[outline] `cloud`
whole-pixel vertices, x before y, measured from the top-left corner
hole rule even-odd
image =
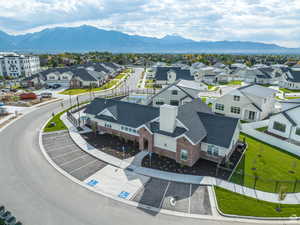
[[[12,1],[0,0],[0,29],[10,33],[24,33],[30,31],[38,31],[46,27],[63,26],[76,26],[84,24],[94,25],[100,28],[117,30],[131,34],[160,37],[174,33],[196,40],[232,40],[259,41],[269,43],[275,43],[287,46],[296,47],[300,47],[299,31],[300,25],[300,0],[294,0],[184,0],[90,0],[16,0]]]

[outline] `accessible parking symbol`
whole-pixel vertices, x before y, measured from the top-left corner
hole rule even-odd
[[[92,187],[96,186],[99,182],[99,181],[92,179],[94,180],[91,180],[86,184]]]
[[[125,192],[127,191],[123,191],[117,196],[124,199],[127,199],[130,194],[131,193]]]

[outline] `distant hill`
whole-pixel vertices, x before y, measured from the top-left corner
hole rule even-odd
[[[119,52],[126,52],[141,53],[145,52],[152,53],[227,53],[266,54],[270,53],[279,54],[283,53],[288,54],[300,54],[300,49],[287,48],[272,44],[267,44],[254,42],[232,41],[195,41],[176,35],[168,35],[160,39],[135,35],[130,35],[115,31],[109,31],[90,26],[84,25],[79,27],[60,27],[42,30],[43,31],[21,35],[8,35],[0,30],[0,51],[17,51],[42,53],[46,52],[51,53],[62,52],[66,51],[73,52],[100,51]]]

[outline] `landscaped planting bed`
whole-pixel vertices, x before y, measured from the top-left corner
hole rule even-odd
[[[91,145],[101,151],[118,158],[121,159],[133,157],[135,155],[140,152],[138,148],[138,144],[119,138],[119,137],[108,134],[104,134],[100,135],[93,132],[89,133],[82,134],[82,137]]]

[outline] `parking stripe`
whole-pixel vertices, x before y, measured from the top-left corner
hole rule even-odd
[[[59,165],[61,167],[70,163],[79,159],[89,156],[90,155],[82,155],[84,156],[80,156],[76,158],[69,161],[63,163]]]
[[[93,161],[92,161],[80,167],[69,172],[71,175],[74,171],[75,172],[89,165],[98,161],[100,160],[95,160]]]
[[[192,193],[192,184],[190,184],[189,197],[189,203],[188,210],[188,214],[190,214],[191,203],[191,199],[192,195],[191,197]]]
[[[73,143],[72,145],[68,145],[59,147],[55,147],[55,149],[49,150],[46,149],[46,151],[50,153],[51,152],[53,152],[61,150],[65,148],[68,148],[74,146]]]
[[[164,194],[160,203],[159,210],[162,206],[163,202],[165,198],[165,196],[167,192],[171,182],[169,181],[164,193]]]
[[[73,151],[68,151],[68,152],[57,156],[52,158],[54,160],[63,156],[65,156],[69,154],[81,151],[83,150],[80,149],[75,151],[71,150]]]

